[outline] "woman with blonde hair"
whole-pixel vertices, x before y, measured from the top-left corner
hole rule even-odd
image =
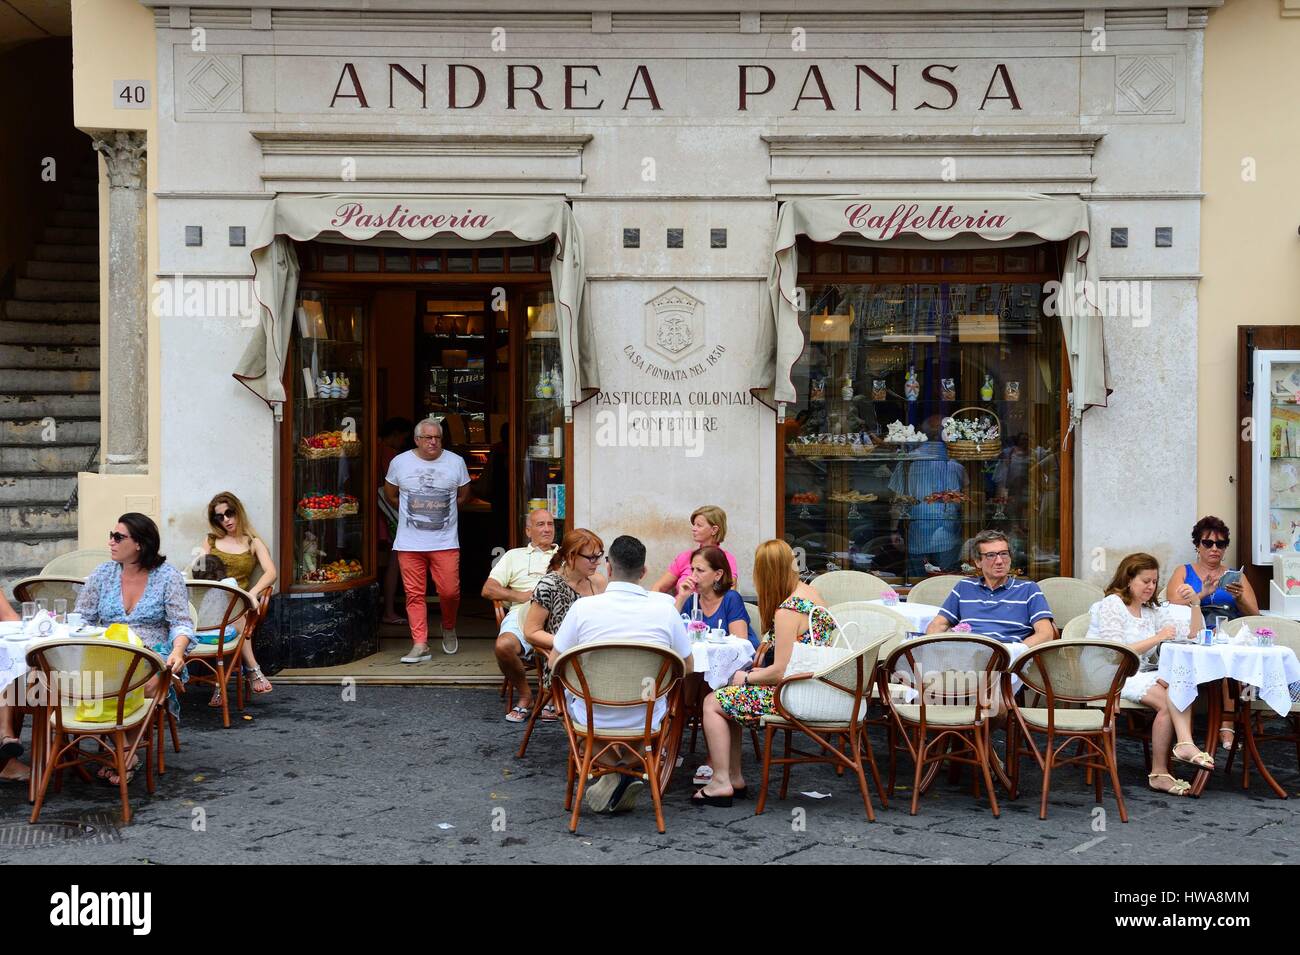
[[[522,626],[528,657],[535,652],[542,652],[549,658],[554,645],[554,637],[569,610],[579,598],[604,592],[608,580],[596,570],[604,556],[603,543],[599,536],[586,528],[575,528],[565,533],[548,566],[548,572],[535,584]],[[527,721],[532,704],[532,689],[526,679],[520,690],[519,702],[505,717],[508,722],[521,723]],[[550,704],[543,708],[541,719],[548,722],[558,719],[558,714]]]
[[[769,540],[758,547],[754,563],[754,578],[765,641],[755,660],[762,660],[769,643],[773,646],[771,663],[735,672],[730,684],[705,697],[702,719],[714,778],[691,799],[697,805],[730,806],[734,797],[744,798],[747,791],[741,768],[741,727],[757,727],[762,717],[774,713],[774,687],[784,676],[796,642],[826,645],[834,638],[834,622],[816,589],[800,581],[793,552],[784,540]]]
[[[262,592],[270,590],[277,578],[277,570],[267,547],[251,525],[241,501],[232,492],[224,491],[214,496],[206,509],[210,529],[200,549],[201,555],[213,555],[224,565],[227,577],[233,578],[238,586],[257,600]],[[242,648],[244,671],[254,694],[272,693],[272,686],[257,663],[251,641],[245,641]],[[215,688],[209,706],[220,707],[220,691]]]
[[[703,505],[695,509],[690,516],[692,546],[678,554],[671,563],[669,568],[655,583],[652,590],[675,595],[684,581],[692,575],[691,561],[693,556],[701,547],[714,546],[720,549],[727,532],[727,520],[725,511],[714,505]],[[723,549],[734,583],[738,578],[737,563],[733,554]]]
[[[1158,678],[1156,654],[1159,645],[1177,636],[1182,623],[1167,606],[1157,606],[1159,567],[1155,558],[1145,553],[1134,553],[1122,559],[1101,601],[1093,606],[1089,637],[1125,644],[1141,658],[1139,671],[1125,681],[1120,691],[1120,699],[1140,704],[1156,711],[1151,732],[1152,772],[1147,776],[1150,789],[1176,796],[1189,795],[1190,783],[1170,775],[1169,759],[1200,769],[1214,769],[1213,757],[1199,749],[1192,739],[1191,708],[1180,712],[1169,700],[1166,683]],[[1189,631],[1200,630],[1202,621],[1200,605],[1192,604]]]

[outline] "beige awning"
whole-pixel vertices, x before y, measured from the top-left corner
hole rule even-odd
[[[855,244],[887,244],[954,243],[958,237],[1017,244],[1029,236],[1048,241],[1067,241],[1067,258],[1058,295],[1054,296],[1069,357],[1071,421],[1076,424],[1086,407],[1105,404],[1110,391],[1101,316],[1088,272],[1089,228],[1087,204],[1078,199],[1023,194],[990,196],[882,198],[862,197],[798,198],[783,202],[779,213],[759,352],[770,362],[760,381],[768,398],[779,406],[797,400],[790,374],[804,347],[804,333],[799,323],[796,239],[800,233],[819,243],[850,237]]]
[[[264,216],[252,243],[255,291],[262,319],[233,376],[274,408],[285,399],[283,376],[297,290],[299,269],[292,242],[321,238],[341,241],[445,246],[449,236],[468,246],[508,245],[512,239],[532,244],[555,238],[551,270],[561,354],[564,402],[570,409],[599,386],[593,332],[583,308],[585,279],[582,236],[571,209],[562,197],[335,195],[275,198]]]

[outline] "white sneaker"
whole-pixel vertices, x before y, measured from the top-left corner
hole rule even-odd
[[[609,773],[599,777],[593,782],[589,783],[585,790],[583,799],[584,805],[590,812],[603,813],[610,809],[611,801],[614,791],[618,786],[621,776],[617,773]]]
[[[444,653],[449,655],[457,653],[458,648],[458,638],[454,629],[450,630],[444,629],[442,632],[442,646]]]
[[[411,664],[432,660],[432,656],[427,643],[414,643],[410,651],[406,655],[402,657],[400,662]]]

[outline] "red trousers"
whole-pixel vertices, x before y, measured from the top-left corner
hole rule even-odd
[[[406,597],[407,616],[414,643],[428,643],[428,632],[426,595],[428,577],[432,577],[440,602],[442,627],[448,630],[455,628],[460,597],[459,549],[427,552],[398,551],[397,555]]]

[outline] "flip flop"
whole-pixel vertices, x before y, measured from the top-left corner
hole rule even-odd
[[[692,782],[694,786],[703,786],[708,784],[713,778],[713,770],[711,766],[707,764],[702,764],[695,772]]]
[[[530,711],[529,708],[519,705],[515,705],[505,716],[505,721],[513,723],[522,723],[528,720]]]
[[[693,806],[702,807],[706,806],[727,808],[732,806],[734,798],[733,795],[722,796],[710,795],[703,792],[703,790],[700,790],[690,797],[689,801]]]
[[[543,722],[554,722],[559,720],[558,712],[553,705],[547,704],[543,708],[539,718]]]

